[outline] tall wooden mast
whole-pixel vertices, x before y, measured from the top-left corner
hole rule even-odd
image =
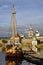
[[[13,4],[12,11],[12,41],[14,44],[15,40],[15,14],[16,14],[14,10],[14,6]]]

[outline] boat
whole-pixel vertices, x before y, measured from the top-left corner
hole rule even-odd
[[[14,19],[15,12],[14,11],[14,6],[13,4],[12,13],[12,36],[9,41],[6,45],[6,59],[12,59],[13,57],[13,59],[17,58],[21,58],[21,55],[24,55],[22,54],[21,43],[19,41],[20,38],[18,32],[15,34],[15,30]]]
[[[18,46],[11,45],[7,45],[6,48],[6,59],[7,59],[11,58],[9,59],[13,58],[13,59],[17,58],[21,58],[22,53],[22,49]]]

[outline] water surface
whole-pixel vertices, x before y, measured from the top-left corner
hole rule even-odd
[[[9,61],[9,59],[7,60],[5,60],[5,53],[1,52],[3,53],[0,53],[0,65],[36,65],[31,63],[30,63],[25,60],[19,61],[17,60],[13,61]]]

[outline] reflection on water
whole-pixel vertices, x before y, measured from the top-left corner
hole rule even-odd
[[[15,61],[10,60],[9,62],[7,59],[6,64],[7,65],[21,65],[22,63],[22,61],[15,60]]]
[[[26,64],[25,62],[20,62],[10,61],[6,61],[6,65],[28,65],[30,64]]]
[[[6,61],[6,65],[35,65],[24,60],[22,61]]]
[[[13,60],[13,61],[8,59],[6,62],[6,65],[22,65],[22,60],[18,60],[18,59]]]
[[[6,61],[6,65],[16,65],[16,62],[12,61],[13,62],[9,61]]]
[[[9,60],[5,60],[5,53],[0,53],[0,65],[34,65],[30,63],[25,60],[20,61],[22,60],[19,59],[14,60],[16,61],[12,61],[8,59]]]

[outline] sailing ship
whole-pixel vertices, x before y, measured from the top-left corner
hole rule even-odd
[[[7,43],[6,48],[6,59],[9,58],[21,58],[22,52],[21,45],[19,41],[20,37],[17,31],[16,35],[15,32],[15,24],[14,26],[15,19],[15,15],[16,13],[14,11],[14,6],[13,4],[12,13],[12,38],[11,36],[10,41],[11,42]]]

